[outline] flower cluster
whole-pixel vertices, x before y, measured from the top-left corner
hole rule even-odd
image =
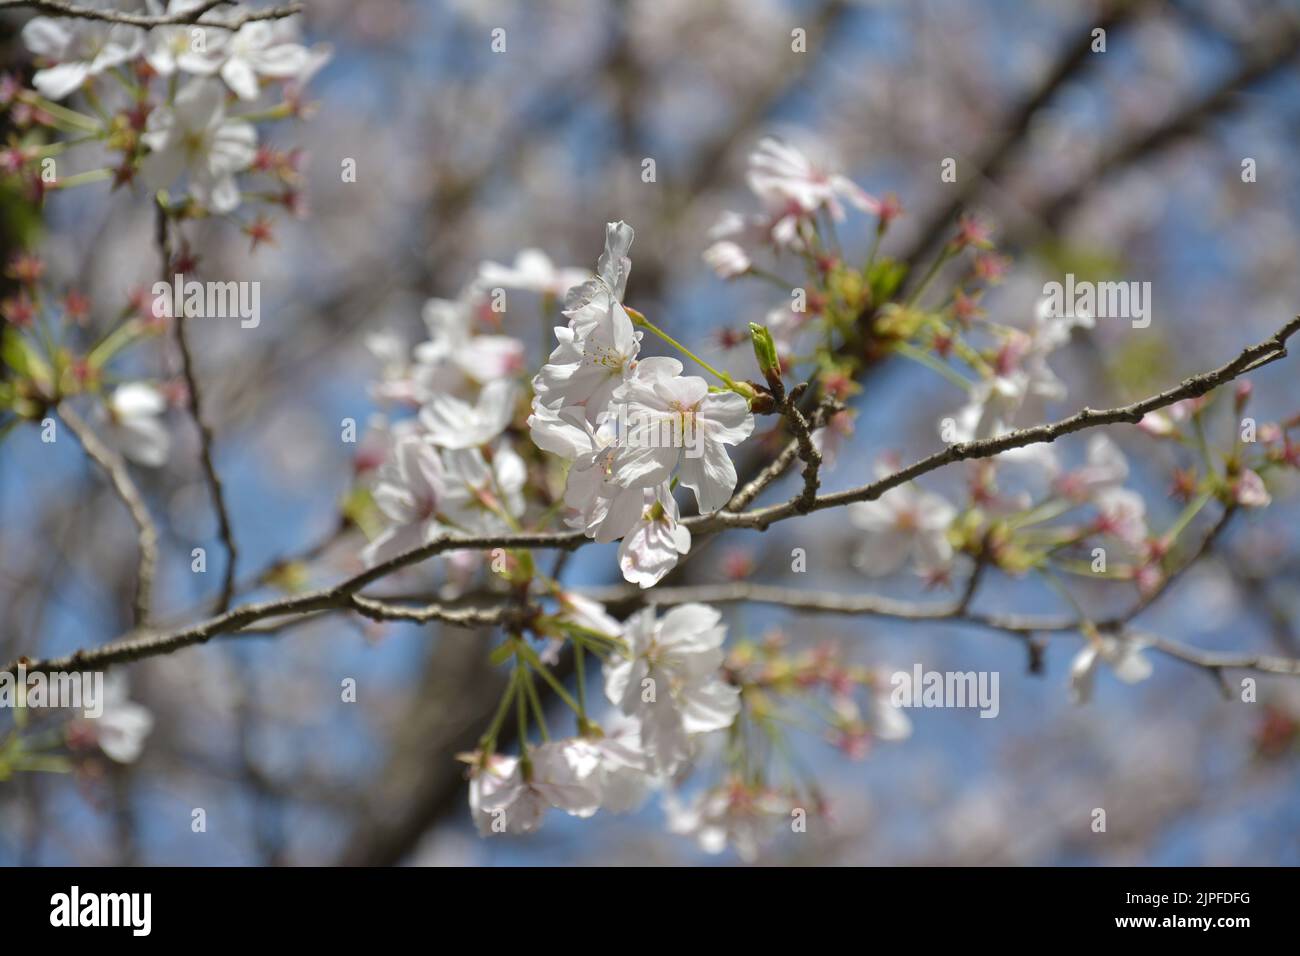
[[[9,373],[0,384],[0,410],[9,424],[20,421],[43,422],[60,401],[85,394],[97,399],[92,411],[102,441],[133,463],[154,468],[164,465],[170,455],[171,437],[164,421],[169,407],[181,397],[173,383],[157,384],[118,376],[113,366],[131,346],[157,338],[166,325],[152,314],[143,291],[111,318],[108,325],[100,329],[92,313],[92,302],[75,290],[59,296],[46,286],[44,261],[30,254],[19,254],[9,263],[6,273],[18,286],[18,293],[0,303],[5,326],[0,331],[0,353]]]
[[[30,89],[23,89],[11,78],[3,78],[1,97],[21,135],[2,152],[0,168],[20,177],[36,198],[52,190],[111,178],[115,188],[140,179],[175,216],[230,215],[248,198],[280,205],[291,212],[301,211],[297,154],[259,146],[257,125],[304,114],[303,87],[330,58],[329,47],[302,45],[295,17],[233,25],[238,7],[205,11],[192,25],[143,28],[90,19],[35,17],[24,26],[22,38],[39,63]],[[63,174],[69,149],[95,143],[118,158],[108,167]],[[238,181],[243,174],[271,176],[272,185],[248,195]],[[171,15],[191,13],[203,5],[199,0],[170,0],[165,12]],[[268,236],[268,225],[260,221],[243,225],[256,244]],[[272,89],[280,94],[277,102],[263,102]],[[67,104],[80,98],[89,113]],[[158,0],[149,0],[156,12],[163,12]]]
[[[569,523],[599,542],[622,540],[618,560],[625,579],[646,588],[655,585],[689,550],[691,542],[672,493],[677,483],[693,491],[700,513],[712,513],[728,503],[738,478],[726,447],[741,444],[752,433],[755,421],[747,399],[737,391],[711,388],[704,378],[684,375],[681,361],[667,357],[639,358],[642,335],[622,302],[631,266],[629,254],[634,232],[625,222],[607,224],[605,249],[594,278],[570,290],[564,306],[569,323],[554,330],[559,343],[533,382],[535,395],[528,423],[535,444],[571,462],[563,500],[575,513]]]
[[[466,758],[472,762],[470,804],[481,832],[528,832],[540,825],[543,811],[552,806],[576,816],[589,816],[602,807],[614,813],[638,808],[647,795],[681,774],[698,749],[701,736],[730,727],[739,711],[739,689],[728,681],[722,668],[725,628],[717,611],[704,605],[681,605],[658,619],[653,609],[641,611],[621,626],[597,604],[574,594],[560,595],[562,610],[538,628],[566,635],[580,648],[605,655],[604,692],[615,709],[603,727],[586,718],[585,707],[564,695],[578,712],[579,736],[522,747],[520,757],[501,756],[493,751],[505,706],[485,736],[483,750]],[[517,667],[503,703],[515,702],[523,723],[529,707],[534,673],[552,681],[546,663],[525,643],[515,638],[511,646]],[[544,733],[546,727],[539,709],[532,711]]]
[[[600,725],[587,717],[581,682],[577,702],[557,683],[546,656],[516,636],[497,655],[515,659],[515,668],[496,717],[477,751],[462,758],[470,765],[470,807],[481,834],[532,832],[542,824],[546,810],[557,809],[578,817],[637,810],[652,793],[661,793],[668,831],[693,837],[710,854],[731,847],[747,861],[785,826],[797,829],[811,816],[825,816],[826,801],[814,785],[772,784],[770,763],[789,755],[780,743],[798,708],[807,720],[825,722],[827,739],[851,758],[864,757],[873,740],[897,741],[910,735],[910,722],[890,701],[882,673],[846,663],[831,644],[793,653],[778,633],[756,643],[741,641],[724,656],[725,627],[718,611],[702,604],[683,604],[661,615],[646,608],[619,625],[597,602],[561,590],[558,611],[535,622],[535,630],[573,641],[578,657],[591,652],[604,658],[603,689],[613,709]],[[571,738],[551,739],[532,684],[535,677],[545,679],[574,712],[579,732]],[[495,745],[511,704],[517,709],[523,743],[518,756],[497,754]],[[721,753],[718,782],[700,786],[692,779],[700,758]],[[773,742],[770,754],[743,743],[756,739]],[[535,723],[543,742],[527,743],[529,723]],[[729,742],[720,748],[714,742],[725,730]]]

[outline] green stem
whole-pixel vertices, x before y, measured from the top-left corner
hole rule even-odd
[[[491,756],[495,751],[496,741],[509,709],[509,705],[514,695],[518,671],[514,670],[511,674],[496,712],[488,729],[481,740],[481,747],[487,756]]]
[[[722,381],[729,389],[737,390],[735,381],[726,373],[718,370],[694,353],[689,349],[648,320],[644,315],[633,309],[627,308],[628,315],[632,318],[634,324],[648,330],[676,349]]]
[[[581,729],[585,731],[587,722],[585,666],[585,650],[581,643],[575,643],[575,664],[578,695],[578,714]]]
[[[523,663],[517,659],[514,679],[515,697],[520,755],[520,764],[525,779],[531,779],[531,760],[528,754],[526,699],[526,693],[523,686],[524,682],[522,673]]]
[[[268,109],[230,116],[230,119],[252,123],[256,123],[279,120],[289,117],[291,113],[287,104],[283,103]]]
[[[556,693],[572,710],[584,716],[585,712],[555,677],[549,671],[532,648],[521,642],[517,651],[523,658],[548,684]],[[528,686],[532,686],[530,681]]]
[[[756,266],[751,265],[748,271],[749,274],[762,279],[785,291],[789,295],[796,286],[792,283],[790,283],[773,273]]]
[[[1208,473],[1212,475],[1216,474],[1212,455],[1204,429],[1204,426],[1200,410],[1193,415],[1193,422],[1197,445],[1202,457]]]
[[[58,180],[57,184],[60,189],[70,188],[90,183],[102,181],[110,178],[116,173],[114,169],[106,167],[101,169],[91,170]]]
[[[917,287],[908,298],[905,304],[910,307],[916,304],[926,289],[945,263],[951,258],[951,253],[946,250],[934,260]]]
[[[954,369],[944,363],[928,353],[906,342],[897,342],[894,347],[896,352],[921,364],[940,374],[958,387],[968,391],[973,387],[974,383],[967,379]]]
[[[540,699],[530,673],[525,669],[523,678],[525,689],[543,742],[549,742],[549,734],[542,709]]]
[[[129,344],[141,333],[141,323],[136,320],[130,320],[120,325],[106,336],[100,343],[93,348],[87,357],[87,363],[91,368],[96,369],[106,364],[116,353]]]
[[[53,118],[58,120],[64,124],[75,128],[81,131],[99,134],[104,132],[102,125],[91,117],[34,94],[26,94],[22,99]]]
[[[864,274],[868,273],[875,262],[885,230],[883,219],[878,225],[873,237],[864,269]]]
[[[1060,516],[1078,507],[1077,503],[1064,499],[1047,501],[1019,515],[1007,519],[1008,526],[1016,529],[1028,527]]]
[[[1182,532],[1209,501],[1213,496],[1213,491],[1207,489],[1190,502],[1184,509],[1164,536],[1167,543],[1172,544]]]

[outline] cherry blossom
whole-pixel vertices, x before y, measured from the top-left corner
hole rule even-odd
[[[1121,681],[1131,684],[1147,679],[1152,672],[1152,666],[1142,653],[1144,645],[1139,641],[1115,637],[1094,635],[1071,663],[1070,678],[1071,697],[1079,704],[1087,703],[1091,698],[1097,665],[1100,661],[1110,667]]]
[[[752,267],[752,261],[748,253],[737,243],[729,239],[720,239],[705,250],[704,259],[720,278],[732,278],[746,273]]]
[[[841,199],[865,212],[876,213],[880,211],[880,203],[846,177],[818,166],[797,148],[774,137],[764,137],[751,157],[747,181],[753,191],[761,197],[776,197],[792,204],[805,214],[811,215],[825,208],[835,220],[843,220],[846,214]]]
[[[423,317],[430,334],[429,340],[416,346],[414,356],[423,369],[417,370],[416,377],[420,387],[429,392],[446,391],[445,376],[441,374],[446,366],[452,366],[471,382],[488,383],[512,374],[523,368],[524,346],[518,339],[503,335],[476,335],[473,331],[474,314],[485,305],[477,290],[467,289],[458,300],[430,299],[424,307]]]
[[[433,394],[420,412],[420,419],[431,441],[437,446],[450,449],[465,449],[485,445],[502,433],[513,417],[517,388],[509,379],[501,379],[490,383],[483,388],[475,404],[471,405],[448,394]]]
[[[889,694],[878,691],[871,693],[869,710],[871,732],[876,739],[887,741],[899,741],[909,738],[912,732],[912,723],[905,711],[893,704]]]
[[[730,785],[700,792],[686,802],[674,797],[665,801],[667,828],[671,833],[693,837],[702,850],[711,854],[720,854],[730,846],[744,862],[752,862],[757,859],[761,846],[771,838],[782,824],[789,821],[791,808],[790,800],[770,790],[753,788],[735,780]]]
[[[312,62],[312,52],[297,42],[298,32],[292,17],[273,22],[255,21],[246,23],[231,35],[222,35],[227,31],[209,30],[215,37],[209,56],[218,63],[221,79],[242,100],[255,100],[260,92],[259,82],[262,77],[286,80],[298,78]]]
[[[528,748],[528,764],[519,758],[495,755],[471,774],[469,800],[472,815],[481,834],[486,835],[496,832],[529,833],[540,827],[545,810],[553,807],[577,817],[589,817],[597,811],[601,803],[600,782],[596,766],[567,742],[556,742]]]
[[[1093,497],[1098,512],[1097,525],[1098,530],[1134,549],[1140,548],[1148,533],[1146,518],[1146,505],[1140,494],[1129,489],[1111,486],[1104,488]]]
[[[618,639],[623,631],[623,625],[607,613],[605,607],[597,601],[573,591],[561,591],[557,597],[560,604],[559,619],[584,630],[604,635],[612,639]]]
[[[229,213],[239,206],[241,197],[234,174],[249,167],[256,154],[256,133],[252,124],[226,116],[223,90],[212,80],[194,79],[178,92],[171,107],[160,107],[149,114],[147,130],[141,138],[151,151],[144,161],[141,172],[151,189],[170,187],[182,173],[187,173],[190,193],[197,201],[217,213]]]
[[[102,713],[97,718],[86,718],[100,748],[109,758],[119,763],[134,763],[143,751],[144,744],[154,725],[154,717],[147,707],[129,700],[125,680],[120,674],[109,674],[104,684]]]
[[[583,408],[570,408],[557,411],[545,408],[536,399],[529,423],[534,442],[540,447],[561,455],[571,462],[564,492],[564,504],[574,512],[566,520],[570,526],[582,529],[585,534],[603,543],[615,541],[632,529],[642,512],[644,497],[641,487],[628,485],[620,476],[622,464],[634,452],[619,445],[616,423],[606,416],[597,428],[587,421]]]
[[[493,449],[490,464],[479,448],[446,450],[443,457],[448,522],[465,532],[473,534],[499,534],[513,530],[512,521],[522,515],[524,508],[522,492],[526,479],[526,465],[507,443],[500,443]]]
[[[591,422],[606,409],[616,389],[626,381],[634,369],[641,338],[623,306],[609,294],[599,292],[596,298],[564,313],[572,317],[569,327],[556,327],[555,333],[559,343],[533,382],[535,393],[546,404],[552,407],[582,406]],[[603,298],[603,307],[598,309],[592,307]]]
[[[532,292],[560,299],[573,287],[581,285],[590,279],[590,272],[576,267],[558,268],[542,250],[529,248],[519,252],[512,267],[485,260],[479,267],[477,284],[484,289],[504,288]]]
[[[640,611],[626,622],[624,631],[629,657],[608,661],[605,670],[605,694],[623,713],[640,719],[642,742],[658,773],[671,774],[691,756],[690,735],[728,728],[739,712],[739,689],[727,683],[719,674],[725,630],[717,610],[700,604],[684,604],[669,611],[661,620],[656,620],[653,607]]]
[[[921,574],[931,573],[947,568],[953,560],[953,550],[946,533],[957,514],[956,508],[941,496],[904,484],[890,489],[874,501],[855,502],[848,507],[849,521],[865,533],[853,558],[856,568],[869,575],[880,576],[895,572],[910,560]],[[891,473],[888,465],[883,462],[876,467],[877,476],[883,477]]]
[[[1129,473],[1127,459],[1117,445],[1104,434],[1096,434],[1088,440],[1086,463],[1083,467],[1057,476],[1053,483],[1054,490],[1060,495],[1078,501],[1086,501],[1111,488],[1122,486]]]
[[[733,392],[710,392],[706,380],[693,376],[671,376],[658,371],[654,374],[637,374],[619,391],[618,400],[626,403],[628,419],[636,423],[636,430],[627,441],[642,452],[625,465],[623,481],[652,486],[668,479],[676,469],[680,484],[694,491],[701,514],[715,512],[729,501],[738,478],[725,446],[739,444],[752,433],[755,419],[745,399]],[[671,442],[654,442],[652,437],[667,433],[675,437]]]
[[[362,556],[366,564],[371,566],[426,543],[444,531],[443,511],[447,506],[447,482],[445,470],[436,450],[423,437],[407,436],[396,441],[387,460],[379,470],[372,496],[380,512],[390,525],[364,549]]]
[[[146,34],[137,27],[89,20],[37,17],[26,23],[21,33],[24,43],[36,55],[53,61],[55,65],[37,70],[32,81],[37,91],[52,100],[61,100],[77,90],[90,78],[135,59],[143,49]]]
[[[393,403],[410,406],[420,406],[430,395],[417,366],[411,362],[406,342],[394,332],[386,330],[367,334],[363,340],[365,347],[380,363],[379,377],[370,387],[370,394],[380,403]]]
[[[1233,493],[1236,503],[1242,507],[1253,508],[1266,507],[1271,503],[1272,499],[1259,474],[1255,470],[1247,469],[1240,473],[1233,485]]]
[[[639,808],[660,782],[651,772],[650,762],[642,747],[640,723],[634,718],[613,710],[603,721],[599,733],[588,737],[576,738],[568,743],[574,762],[582,776],[592,775],[599,790],[601,808],[612,813],[632,812]]]
[[[646,589],[655,585],[676,565],[680,557],[688,553],[691,545],[690,530],[680,524],[680,512],[666,482],[654,488],[642,490],[643,500],[643,514],[630,531],[625,533],[619,551],[619,565],[626,580]]]
[[[146,383],[129,383],[118,387],[108,399],[100,415],[105,427],[105,440],[130,460],[149,467],[160,467],[166,462],[170,451],[170,436],[160,419],[166,410],[167,402],[161,392]]]
[[[210,29],[197,25],[155,27],[149,31],[145,59],[151,68],[161,76],[170,77],[179,70],[190,74],[210,76],[220,68],[220,62],[214,59],[207,47],[209,40],[215,45],[222,42],[225,31]],[[190,12],[204,5],[204,0],[169,0],[165,8],[167,15],[176,15]],[[150,0],[150,8],[156,12],[163,12],[163,5],[154,0]],[[195,41],[201,37],[201,45]]]

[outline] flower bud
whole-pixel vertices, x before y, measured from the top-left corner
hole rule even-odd
[[[764,326],[750,322],[749,327],[755,355],[760,370],[771,387],[775,390],[781,379],[781,366],[774,340],[769,330]]]

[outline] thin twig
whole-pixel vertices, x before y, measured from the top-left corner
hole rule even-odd
[[[226,562],[217,609],[220,613],[228,609],[234,594],[237,557],[237,549],[221,480],[214,463],[212,451],[213,432],[203,414],[201,394],[186,331],[186,310],[182,308],[172,319],[175,339],[182,362],[182,371],[186,385],[188,410],[199,434],[200,461],[212,506],[217,518],[219,536],[226,553]],[[167,212],[162,203],[157,202],[156,240],[161,260],[161,279],[163,283],[171,283],[171,253]]]
[[[127,507],[137,528],[139,563],[134,600],[134,623],[136,627],[144,626],[148,620],[158,556],[158,534],[143,498],[128,471],[124,460],[100,441],[91,428],[66,403],[58,406],[58,413],[79,441],[88,455],[108,476],[116,492]]]

